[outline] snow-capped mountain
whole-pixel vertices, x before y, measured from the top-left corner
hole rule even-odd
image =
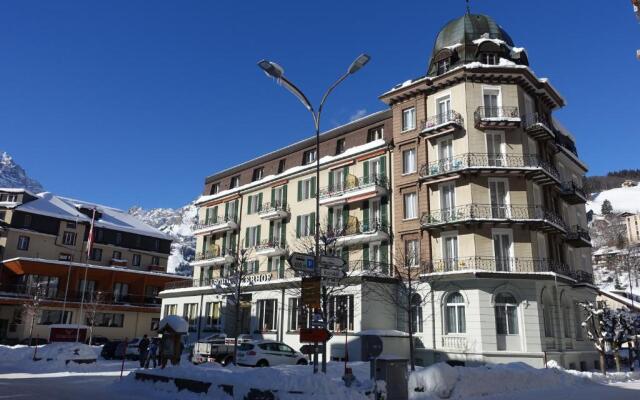
[[[164,208],[158,208],[146,210],[137,206],[132,207],[129,211],[130,214],[138,218],[149,225],[155,227],[163,232],[172,236],[173,240],[170,258],[169,256],[167,271],[177,273],[183,275],[192,275],[192,269],[189,265],[189,261],[193,260],[195,253],[195,238],[192,232],[192,227],[195,223],[197,216],[197,210],[193,202],[179,209]]]
[[[43,186],[36,180],[29,177],[21,166],[14,162],[13,158],[7,152],[0,152],[0,187],[11,188],[25,188],[35,193],[43,192],[44,190]]]

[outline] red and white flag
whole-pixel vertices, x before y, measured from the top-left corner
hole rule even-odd
[[[94,226],[96,210],[94,208],[93,210],[92,217],[89,234],[88,236],[87,249],[87,257],[90,258],[91,256],[91,252],[94,239]]]

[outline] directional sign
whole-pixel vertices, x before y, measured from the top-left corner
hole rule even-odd
[[[313,277],[309,278],[302,278],[301,287],[301,291],[302,303],[310,308],[320,308],[321,290],[321,282],[319,277]]]
[[[300,331],[300,342],[305,343],[315,343],[328,341],[332,335],[328,330],[324,329],[313,328],[309,329],[303,327]]]
[[[298,271],[304,272],[308,272],[310,273],[315,271],[315,259],[314,255],[311,255],[302,253],[294,252],[289,256],[289,262],[292,268]]]
[[[319,263],[322,268],[327,268],[340,269],[344,267],[345,266],[345,262],[341,257],[329,256],[320,256],[320,258]]]
[[[321,268],[320,273],[321,277],[325,278],[340,279],[345,278],[346,274],[343,270],[337,269],[325,268]]]

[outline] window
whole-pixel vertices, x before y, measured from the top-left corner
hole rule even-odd
[[[66,231],[63,233],[63,237],[62,239],[63,245],[67,245],[71,246],[75,245],[76,241],[76,232]]]
[[[104,233],[103,229],[98,229],[100,228],[96,229],[95,240],[97,242],[102,242],[103,240]]]
[[[230,183],[230,189],[236,188],[240,186],[240,176],[235,176],[231,178]]]
[[[498,56],[494,53],[483,53],[481,54],[480,55],[480,61],[482,64],[493,65],[497,65],[498,63]]]
[[[166,304],[165,303],[163,316],[173,315],[177,315],[177,304]]]
[[[210,190],[210,194],[213,195],[218,194],[220,190],[220,183],[213,183]]]
[[[446,304],[445,318],[446,326],[446,334],[458,334],[465,333],[466,331],[465,308],[463,296],[458,292],[454,292],[447,297]]]
[[[286,163],[286,159],[281,159],[280,161],[279,159],[278,168],[277,170],[278,174],[279,174],[284,172]]]
[[[189,331],[195,331],[197,323],[197,316],[198,303],[187,303],[189,304],[184,304],[183,309],[183,318],[188,322],[189,326]]]
[[[515,299],[511,294],[503,293],[498,293],[495,298],[495,309],[496,331],[498,335],[511,335],[518,334],[518,324],[517,303]]]
[[[128,289],[129,285],[127,283],[115,282],[114,284],[113,293],[115,302],[116,301],[126,301],[128,297]]]
[[[157,286],[146,286],[145,289],[145,297],[150,298],[156,298],[160,290],[161,289]]]
[[[160,258],[157,256],[152,256],[151,261],[151,265],[155,266],[159,266],[160,264]]]
[[[445,270],[446,271],[458,270],[457,269],[458,249],[457,234],[448,234],[442,236],[442,251]]]
[[[345,150],[345,140],[343,137],[342,139],[338,139],[336,143],[336,155],[343,153]]]
[[[504,137],[502,132],[487,132],[486,139],[487,144],[488,166],[506,166]]]
[[[417,194],[414,192],[404,194],[403,198],[404,212],[404,218],[405,220],[409,219],[413,219],[417,218]]]
[[[0,210],[0,220],[5,220],[6,218],[6,211],[2,210]]]
[[[419,241],[416,239],[413,239],[405,241],[405,254],[406,266],[409,267],[418,266],[420,262],[419,245]]]
[[[331,183],[329,189],[331,191],[341,191],[345,189],[344,185],[345,183],[345,176],[346,174],[344,168],[340,168],[329,172],[330,176],[329,178]]]
[[[94,261],[101,261],[102,257],[102,249],[93,247],[91,250],[90,255],[90,259]]]
[[[27,294],[33,294],[39,287],[43,292],[44,296],[51,298],[56,297],[58,289],[59,283],[59,278],[54,276],[41,275],[33,274],[27,275],[21,275],[20,282],[24,284],[27,290]]]
[[[404,150],[402,154],[403,154],[403,174],[415,173],[417,168],[416,157],[416,148],[411,148],[413,149]]]
[[[122,243],[122,233],[120,232],[116,232],[115,243],[119,245],[120,244]]]
[[[24,217],[23,223],[23,227],[27,228],[31,227],[32,217],[30,214],[25,214]]]
[[[135,266],[140,266],[141,264],[141,255],[139,254],[133,254],[132,261],[132,265]]]
[[[583,330],[582,323],[583,315],[581,306],[577,303],[575,303],[574,306],[574,316],[575,332],[575,336],[576,340],[583,340]]]
[[[38,321],[38,325],[66,324],[71,323],[72,319],[72,311],[65,311],[63,315],[62,310],[42,310],[39,317]]]
[[[569,304],[564,304],[564,308],[563,312],[564,312],[563,318],[564,336],[566,338],[571,338],[571,323],[570,319],[571,313],[571,308]]]
[[[71,261],[73,260],[73,256],[71,254],[67,253],[60,253],[59,256],[58,260],[61,261]]]
[[[260,211],[262,206],[262,195],[263,194],[259,193],[257,194],[248,196],[247,199],[247,214],[251,214],[256,213]]]
[[[205,305],[205,327],[208,329],[214,329],[219,327],[220,323],[220,316],[221,302],[206,302]]]
[[[492,234],[493,240],[494,254],[497,271],[511,271],[514,269],[514,265],[515,260],[512,256],[512,246],[513,242],[512,238],[511,231],[504,231],[495,229]]]
[[[311,163],[315,161],[316,159],[316,149],[310,149],[312,150],[308,150],[304,151],[303,156],[303,165],[306,165]]]
[[[289,298],[289,320],[288,331],[297,331],[303,328],[308,328],[310,325],[310,318],[311,316],[307,307],[303,305],[300,298]]]
[[[259,226],[254,226],[246,228],[246,233],[247,237],[245,239],[245,247],[248,248],[254,247],[258,245],[259,243],[260,230],[260,226],[258,225]]]
[[[415,129],[416,119],[415,107],[411,107],[402,111],[402,132],[407,131]]]
[[[122,258],[122,253],[119,251],[114,251],[112,257],[112,259],[117,260],[121,260]]]
[[[334,296],[330,297],[328,306],[329,308],[329,330],[333,330],[341,332],[347,331],[352,331],[354,328],[354,295],[341,295],[339,296]]]
[[[450,59],[446,58],[437,62],[437,75],[439,75],[443,74],[449,70],[451,65],[450,63]]]
[[[422,333],[424,326],[423,320],[422,299],[420,295],[414,292],[411,299],[411,327],[413,333]]]
[[[367,142],[371,142],[375,140],[383,139],[383,126],[381,126],[370,129],[367,134]]]
[[[489,179],[489,188],[492,214],[492,218],[501,219],[509,218],[508,197],[508,182],[504,179]]]
[[[72,221],[70,221],[66,223],[66,227],[70,229],[76,229],[76,222]]]
[[[437,124],[443,124],[450,121],[451,101],[450,96],[445,96],[436,100],[437,112]]]
[[[544,327],[544,331],[545,337],[554,337],[552,322],[553,324],[552,311],[551,306],[547,302],[543,301],[542,306],[543,321]]]
[[[259,260],[253,260],[246,262],[244,265],[245,273],[254,274],[258,273],[259,271]]]
[[[309,213],[311,214],[302,215],[297,217],[297,238],[314,235],[315,229],[315,213]]]
[[[263,166],[258,168],[256,168],[253,170],[252,181],[257,181],[263,178],[264,170]]]
[[[86,296],[86,294],[90,294],[96,291],[96,281],[90,280],[85,281],[84,279],[80,279],[78,289],[80,293],[84,292]]]
[[[27,251],[29,248],[30,238],[27,236],[19,236],[17,245],[17,249],[20,250]]]
[[[123,327],[124,318],[124,314],[110,313],[101,313],[99,312],[95,314],[95,321],[94,326],[101,327]],[[87,322],[86,320],[87,325],[90,325],[90,316],[87,316]]]
[[[442,218],[447,221],[454,220],[457,218],[455,210],[455,183],[446,183],[439,186],[439,190],[440,194],[440,204],[441,208]]]
[[[483,91],[484,116],[486,118],[493,118],[501,116],[500,108],[500,91],[498,87],[497,89],[491,88],[485,88]]]
[[[276,331],[277,315],[277,299],[266,299],[264,300],[258,300],[257,304],[258,320],[258,328],[261,332],[272,331]]]
[[[299,181],[299,196],[299,201],[308,199],[315,196],[316,186],[316,181],[315,176],[304,180]]]

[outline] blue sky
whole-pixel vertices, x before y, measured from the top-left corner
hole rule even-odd
[[[267,79],[255,65],[260,58],[269,58],[283,65],[289,78],[296,82],[314,102],[361,51],[373,56],[369,65],[342,85],[331,97],[324,112],[323,128],[327,129],[349,121],[356,114],[384,109],[377,96],[399,82],[423,75],[436,33],[448,21],[465,13],[464,1],[282,1],[278,2],[200,1],[38,1],[19,0],[0,2],[0,150],[8,151],[34,177],[52,192],[124,208],[137,204],[147,207],[178,207],[199,195],[206,175],[311,135],[311,118],[293,96]],[[592,175],[610,170],[637,167],[638,129],[640,62],[635,59],[635,50],[640,47],[640,30],[629,1],[604,2],[492,0],[472,2],[472,12],[489,14],[508,31],[517,45],[527,48],[532,68],[540,76],[548,76],[569,104],[556,114],[577,138],[580,156],[590,165]]]

